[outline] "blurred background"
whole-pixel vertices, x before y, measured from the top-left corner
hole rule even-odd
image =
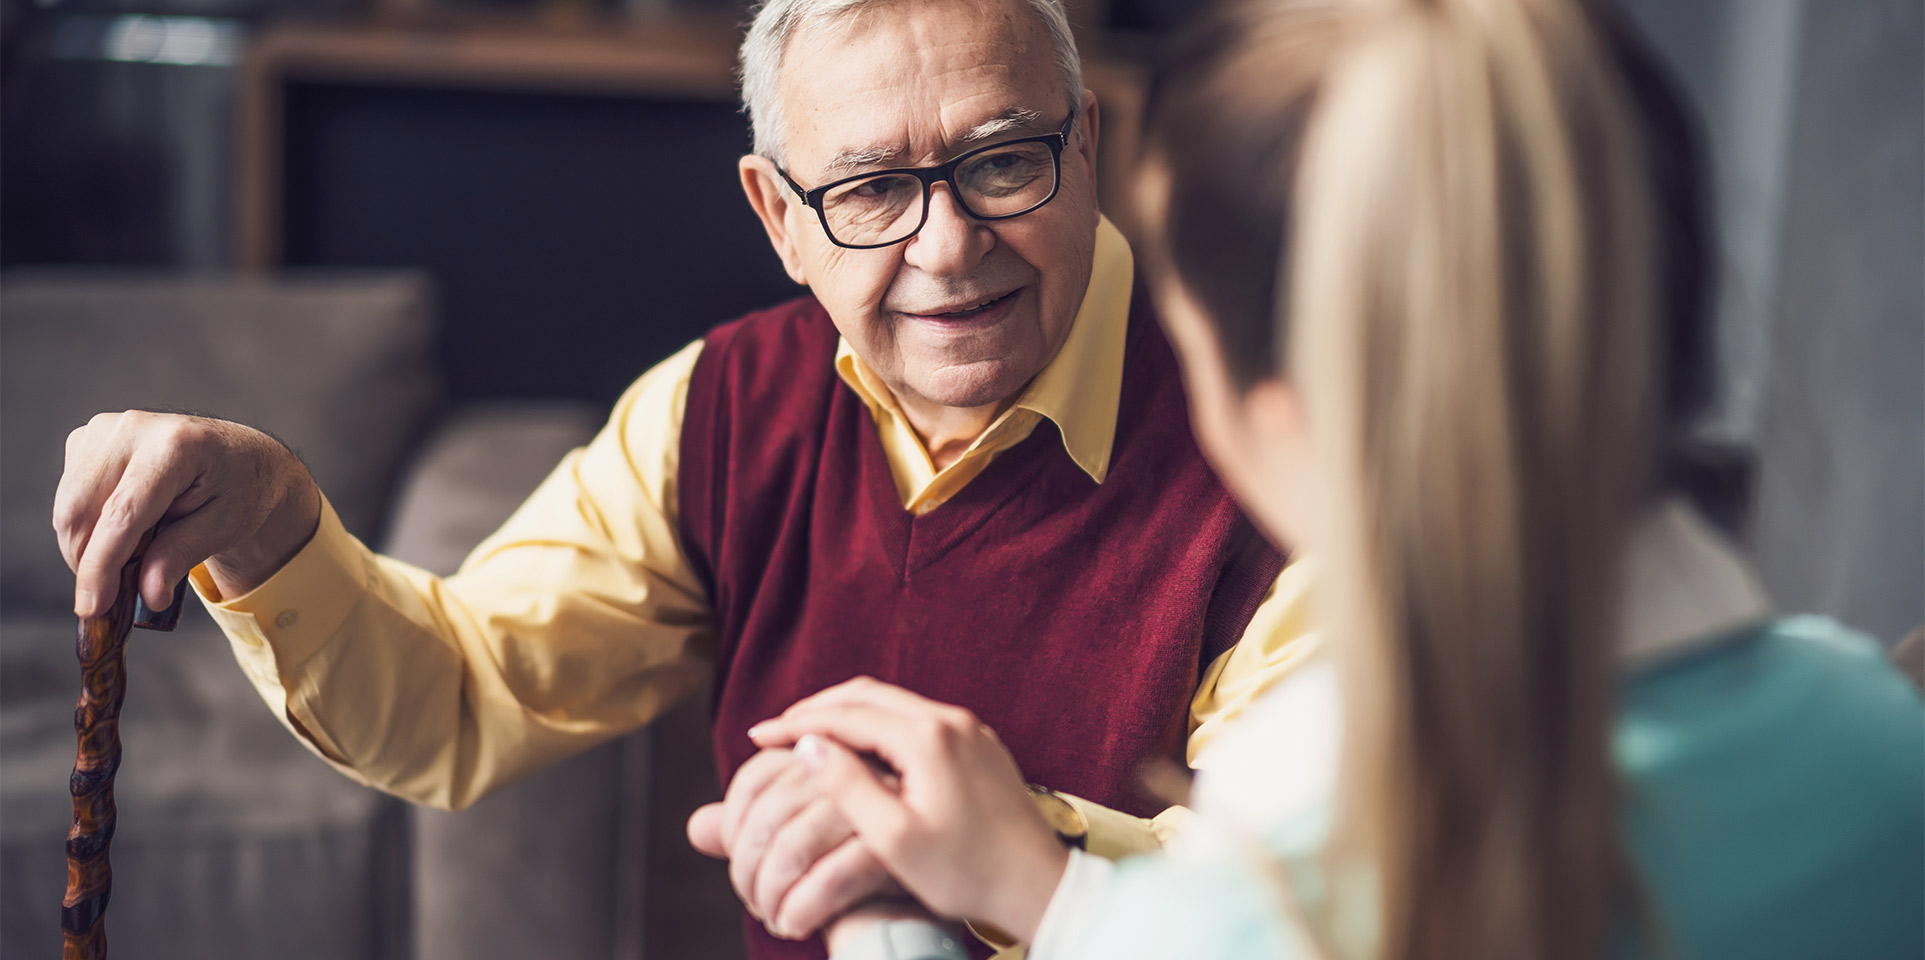
[[[526,494],[564,451],[586,439],[623,385],[713,324],[795,294],[740,194],[733,161],[749,144],[729,77],[745,7],[731,0],[0,0],[0,821],[0,956],[50,956],[57,942],[75,673],[67,578],[47,523],[65,433],[96,411],[141,406],[204,411],[269,427],[304,453],[350,529],[408,561],[447,571]],[[702,958],[740,955],[739,919],[722,868],[688,851],[680,826],[689,809],[719,792],[707,757],[704,696],[660,723],[453,815],[419,811],[350,784],[303,751],[262,706],[203,612],[191,609],[176,636],[137,635],[131,645],[111,930],[117,953],[133,957],[446,958]],[[1891,643],[1925,622],[1925,25],[1921,0],[1617,0],[1645,29],[1696,101],[1711,153],[1721,242],[1719,324],[1725,392],[1705,431],[1751,464],[1742,534],[1781,609],[1822,611]],[[1084,0],[1070,4],[1104,116],[1103,191],[1112,201],[1130,161],[1146,63],[1193,11],[1185,0]]]

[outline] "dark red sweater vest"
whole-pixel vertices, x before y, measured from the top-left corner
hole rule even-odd
[[[806,297],[719,327],[708,336],[690,384],[680,448],[679,515],[684,547],[711,600],[719,636],[712,745],[724,784],[754,751],[745,730],[808,694],[865,673],[973,711],[1001,736],[1029,780],[1138,815],[1153,815],[1161,806],[1138,789],[1140,767],[1151,756],[1183,761],[1189,707],[1203,667],[1238,640],[1283,559],[1257,536],[1203,460],[1192,439],[1176,362],[1139,289],[1133,299],[1111,468],[1100,486],[1069,457],[1054,423],[1044,419],[1027,439],[1004,452],[950,500],[919,518],[903,509],[871,416],[833,369],[839,334],[818,302]],[[749,922],[751,954],[759,960],[824,955],[820,939],[802,945],[776,940]]]

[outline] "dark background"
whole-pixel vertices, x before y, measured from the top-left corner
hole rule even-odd
[[[696,338],[716,322],[802,293],[782,270],[741,193],[734,165],[746,138],[742,118],[726,103],[469,90],[403,89],[345,84],[297,83],[286,90],[285,262],[290,265],[425,267],[435,277],[444,317],[443,360],[453,398],[564,396],[609,403],[644,367]]]
[[[443,321],[441,353],[451,400],[574,397],[607,404],[642,370],[725,319],[802,293],[782,271],[741,194],[734,160],[749,148],[747,126],[733,102],[711,98],[297,77],[282,86],[280,266],[422,267],[435,279]],[[381,13],[347,0],[52,0],[7,0],[4,109],[0,111],[0,264],[115,264],[220,271],[236,265],[235,210],[239,70],[232,66],[181,66],[112,62],[74,38],[111,29],[111,16],[130,13],[215,17],[251,35],[276,22],[339,24],[375,19]],[[1144,52],[1191,14],[1193,5],[1170,0],[1119,0],[1095,15],[1118,47]],[[746,7],[724,1],[645,4],[640,15],[747,17]],[[543,7],[492,0],[440,8],[443,15],[519,12],[541,30]]]

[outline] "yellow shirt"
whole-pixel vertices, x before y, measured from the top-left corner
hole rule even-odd
[[[350,777],[417,802],[456,810],[520,776],[641,726],[693,689],[712,666],[713,614],[678,542],[676,489],[679,438],[689,381],[702,345],[699,340],[644,374],[624,393],[605,428],[585,447],[570,453],[507,522],[474,550],[454,576],[441,578],[373,552],[348,533],[325,501],[315,537],[281,570],[246,596],[222,598],[202,568],[190,578],[269,707],[303,742]],[[1100,484],[1107,473],[1120,391],[1133,262],[1127,243],[1106,218],[1099,223],[1090,287],[1063,348],[1012,407],[996,419],[957,461],[938,471],[888,390],[844,342],[835,361],[841,377],[871,410],[906,510],[926,512],[955,494],[1000,452],[1023,440],[1045,416],[1057,425],[1069,455]],[[1210,666],[1192,705],[1190,760],[1228,719],[1304,656],[1308,628],[1292,566],[1266,598],[1238,645]],[[1115,856],[1156,847],[1185,813],[1179,807],[1147,821],[1071,798],[1090,825],[1090,851]]]

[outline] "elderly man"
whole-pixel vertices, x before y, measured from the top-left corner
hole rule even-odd
[[[711,853],[732,857],[731,877],[756,918],[779,936],[798,940],[893,887],[785,752],[756,753],[746,731],[820,688],[866,673],[973,710],[1005,739],[1068,840],[1113,855],[1153,845],[1170,820],[1136,788],[1144,760],[1182,761],[1234,710],[1288,663],[1299,628],[1289,591],[1274,588],[1283,559],[1256,537],[1202,460],[1189,434],[1176,365],[1132,279],[1131,253],[1096,207],[1097,101],[1080,83],[1080,67],[1059,0],[772,0],[759,13],[742,49],[756,153],[740,161],[741,182],[788,272],[810,296],[728,324],[642,375],[593,442],[567,459],[454,577],[438,578],[374,554],[345,532],[301,463],[267,436],[235,423],[137,412],[102,415],[71,437],[54,523],[78,579],[76,609],[82,616],[104,610],[113,580],[141,532],[158,524],[141,587],[150,605],[164,604],[173,582],[188,575],[272,709],[314,751],[351,776],[402,797],[459,809],[492,788],[641,725],[699,682],[715,676],[713,748],[726,779],[727,802],[705,809],[689,824],[692,840]],[[755,957],[821,955],[820,941],[786,942],[750,924]]]

